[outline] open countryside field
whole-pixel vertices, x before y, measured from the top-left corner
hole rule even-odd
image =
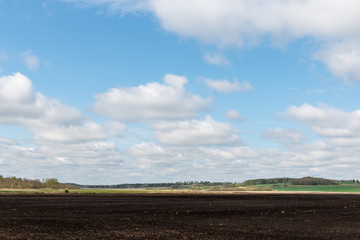
[[[134,194],[143,193],[151,193],[162,192],[161,190],[157,190],[135,189],[72,189],[68,190],[64,189],[51,189],[45,188],[43,189],[0,189],[0,194],[64,194],[68,193],[77,194],[117,194],[136,193]]]
[[[244,193],[240,194],[103,194],[0,194],[0,239],[211,239],[348,239],[360,239],[360,195],[346,194],[251,194]]]
[[[324,185],[306,186],[302,185],[296,186],[292,185],[288,186],[273,186],[270,188],[276,190],[281,191],[300,191],[319,192],[341,192],[356,193],[360,193],[360,185],[356,184],[357,185]]]
[[[261,184],[253,186],[258,188],[259,189],[271,191],[276,191],[297,192],[327,192],[332,193],[330,192],[347,193],[360,193],[360,184],[350,184],[328,185],[301,185],[281,184]]]
[[[272,193],[281,192],[312,192],[345,193],[360,193],[360,184],[356,184],[346,183],[347,184],[331,185],[308,185],[274,184],[262,184],[250,186],[244,186],[240,185],[235,187],[213,188],[214,187],[207,188],[203,187],[199,188],[173,189],[169,188],[116,188],[111,189],[105,188],[96,188],[64,189],[52,189],[48,188],[32,189],[20,189],[0,188],[0,194],[31,194],[38,193],[59,194],[67,192],[77,194],[135,194],[158,193],[170,193],[174,194],[191,193],[212,193],[216,194],[219,193],[254,192],[260,192],[258,191],[266,192],[271,191]]]

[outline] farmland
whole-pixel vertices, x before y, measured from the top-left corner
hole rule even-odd
[[[259,189],[270,191],[301,192],[318,192],[339,193],[360,193],[360,184],[350,184],[328,185],[307,185],[275,184],[260,184],[258,185],[253,185],[254,189],[258,188]]]
[[[358,184],[343,184],[339,185],[323,185],[307,186],[303,185],[293,186],[271,186],[270,188],[274,190],[281,191],[294,191],[319,192],[342,192],[355,193],[359,193],[360,191],[360,185]]]
[[[270,184],[262,184],[250,186],[246,186],[239,184],[235,186],[227,187],[194,187],[181,189],[161,188],[129,188],[125,189],[117,188],[112,189],[110,188],[90,188],[68,189],[53,189],[49,188],[31,189],[0,189],[0,194],[63,194],[67,193],[74,194],[149,194],[158,193],[181,194],[185,193],[202,194],[216,194],[220,193],[225,194],[251,192],[267,192],[275,194],[285,192],[291,193],[302,192],[309,192],[317,193],[315,192],[330,193],[360,193],[360,184],[350,184],[328,185],[304,185]]]
[[[248,193],[228,194],[166,194],[162,193],[144,194],[26,194],[0,194],[0,239],[360,239],[360,195],[342,194],[275,194],[271,193],[265,194]]]

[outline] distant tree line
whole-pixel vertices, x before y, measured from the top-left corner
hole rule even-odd
[[[127,184],[105,185],[77,185],[77,186],[85,188],[116,188],[123,189],[132,188],[130,189],[139,188],[163,188],[180,189],[196,187],[201,187],[201,186],[205,187],[220,186],[230,186],[235,184],[228,182],[224,182],[196,181],[182,181],[184,182],[166,183],[141,183]]]
[[[360,183],[359,180],[351,179],[353,180],[339,180],[338,182],[342,183],[343,184],[355,184],[355,183],[359,184]]]
[[[282,184],[303,185],[338,185],[337,181],[323,178],[307,177],[303,177],[301,178],[278,178],[262,179],[258,179],[248,180],[243,183],[245,185],[251,185],[270,184]]]
[[[83,188],[116,188],[120,189],[153,188],[187,189],[220,189],[224,188],[225,189],[234,188],[240,185],[236,183],[226,182],[194,181],[184,181],[172,183],[136,183],[128,184],[102,185],[81,185],[73,183],[61,183],[55,178],[49,178],[41,180],[37,179],[33,180],[25,178],[9,177],[4,177],[0,174],[0,188],[16,188],[20,189],[29,188],[33,188],[37,189],[42,188],[48,188],[57,189],[66,188],[70,189]],[[338,185],[339,183],[359,183],[359,180],[341,180],[337,181],[323,178],[308,177],[298,178],[289,178],[286,177],[282,178],[266,178],[247,180],[242,183],[242,185],[249,185],[272,184],[274,185],[279,184],[306,185]]]
[[[247,180],[242,183],[245,185],[252,185],[269,184],[290,184],[293,179],[291,178],[271,178],[267,179],[259,179]]]
[[[9,177],[4,177],[0,174],[0,188],[16,188],[18,189],[33,188],[37,189],[42,188],[50,188],[54,189],[67,188],[74,188],[74,186],[72,185],[67,185],[60,183],[59,182],[56,178],[50,178],[41,180],[37,179],[33,180],[25,178]]]
[[[323,178],[305,177],[301,178],[295,179],[293,179],[291,183],[294,185],[338,185],[338,183],[334,180],[327,179]]]

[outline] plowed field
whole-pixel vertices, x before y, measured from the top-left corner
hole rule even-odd
[[[308,194],[279,194],[199,195],[184,194],[180,195],[100,195],[82,195],[78,194],[58,195],[0,195],[0,239],[348,239],[360,239],[360,195]]]

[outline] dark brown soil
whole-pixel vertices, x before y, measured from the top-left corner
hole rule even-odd
[[[44,195],[0,195],[0,239],[348,239],[360,239],[360,195],[328,195],[288,194],[284,195],[270,194],[207,195]]]

